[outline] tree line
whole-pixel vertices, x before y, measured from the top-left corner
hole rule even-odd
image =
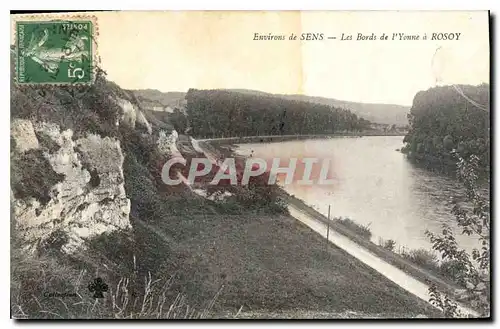
[[[307,134],[331,134],[349,131],[361,131],[369,127],[370,122],[358,116],[346,109],[337,108],[325,105],[302,101],[288,100],[277,97],[246,94],[227,90],[201,90],[191,89],[186,93],[187,113],[191,135],[198,138],[238,137],[245,136],[284,135]],[[180,123],[174,122],[182,130],[187,123],[179,119]],[[179,112],[172,117],[180,117]]]

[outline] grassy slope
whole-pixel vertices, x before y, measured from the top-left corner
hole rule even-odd
[[[253,215],[210,216],[187,219],[177,229],[194,233],[177,246],[188,255],[184,263],[184,269],[191,271],[192,283],[198,285],[199,289],[195,294],[206,294],[205,299],[211,297],[224,283],[224,287],[217,303],[219,307],[239,309],[243,305],[245,310],[265,310],[269,311],[310,310],[330,312],[353,311],[376,313],[400,313],[402,317],[411,314],[427,313],[429,306],[390,282],[384,277],[335,246],[326,246],[324,239],[307,227],[289,216],[283,215],[279,216]],[[159,223],[154,225],[161,230],[170,230],[169,223]]]

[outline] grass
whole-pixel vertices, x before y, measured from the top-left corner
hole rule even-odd
[[[323,239],[310,229],[287,216],[216,215],[187,218],[177,225],[177,230],[193,232],[190,238],[184,239],[171,251],[171,255],[179,254],[180,266],[185,278],[191,285],[199,287],[190,291],[190,298],[199,298],[204,295],[208,296],[214,293],[222,283],[226,286],[218,304],[220,310],[238,310],[242,304],[245,310],[259,310],[268,312],[293,310],[297,309],[321,311],[353,311],[377,313],[390,312],[405,314],[412,313],[431,313],[430,306],[404,291],[381,275],[336,247],[326,248]],[[171,228],[169,221],[154,224],[159,232],[168,232]]]
[[[421,313],[429,312],[429,306],[423,302],[416,301],[414,297],[388,281],[382,276],[351,257],[340,249],[332,248],[325,250],[323,241],[310,229],[302,226],[294,219],[269,209],[253,209],[248,203],[260,205],[267,191],[247,191],[248,195],[240,194],[224,203],[220,204],[196,197],[188,191],[162,191],[153,171],[148,169],[153,158],[152,146],[144,140],[130,138],[123,146],[126,154],[124,167],[127,195],[132,201],[131,218],[135,233],[134,241],[117,245],[116,240],[105,242],[98,250],[113,250],[109,257],[131,254],[137,255],[140,271],[148,270],[159,276],[169,273],[176,273],[176,284],[171,287],[172,291],[184,294],[191,303],[197,307],[224,286],[215,311],[219,312],[229,310],[236,312],[243,306],[244,310],[291,310],[299,308],[306,310],[350,310],[407,313],[409,309]]]
[[[247,191],[248,195],[238,193],[226,203],[216,203],[197,196],[180,186],[174,191],[158,181],[158,175],[153,164],[157,161],[152,142],[142,138],[130,136],[121,143],[126,155],[124,165],[126,192],[132,203],[131,219],[135,234],[133,242],[118,244],[112,239],[97,250],[109,250],[109,258],[133,253],[137,256],[139,271],[150,271],[157,276],[162,276],[166,273],[176,273],[176,282],[171,288],[172,292],[184,294],[192,306],[201,307],[203,302],[213,296],[224,286],[214,310],[215,313],[230,311],[235,313],[243,307],[243,311],[259,310],[267,312],[296,309],[322,311],[390,312],[403,314],[420,313],[433,314],[432,308],[426,303],[417,299],[343,251],[334,247],[325,249],[324,241],[314,231],[302,225],[292,218],[266,207],[254,208],[250,204],[261,205],[264,198],[272,203],[280,198],[266,194],[274,191]]]
[[[210,317],[212,308],[222,289],[208,302],[206,308],[199,310],[189,306],[184,295],[178,294],[173,298],[168,294],[173,278],[154,280],[150,275],[145,277],[141,289],[136,294],[131,286],[132,279],[123,277],[110,286],[103,299],[95,299],[87,286],[94,276],[84,270],[77,271],[53,258],[46,256],[36,258],[30,255],[22,255],[23,259],[16,259],[12,268],[11,303],[11,317],[17,319],[197,319]]]
[[[349,312],[409,317],[420,314],[435,315],[430,305],[417,299],[343,251],[333,246],[326,248],[323,239],[307,227],[287,216],[193,215],[172,217],[167,221],[150,221],[134,220],[132,235],[117,232],[103,235],[88,243],[87,250],[69,261],[55,250],[38,255],[25,255],[13,247],[11,307],[12,316],[18,318],[124,318],[128,319],[177,318],[224,318],[238,316],[244,318],[256,312],[262,317],[266,314],[311,314],[334,314]],[[101,276],[110,287],[103,300],[94,301],[86,286],[96,276]],[[43,295],[47,292],[74,292],[77,297],[59,298],[48,298]],[[170,234],[174,228],[178,234]]]
[[[55,172],[45,155],[43,149],[32,149],[20,154],[15,153],[11,155],[11,186],[15,197],[20,199],[32,197],[36,199],[43,205],[47,204],[51,198],[50,193],[54,185],[62,181],[65,176]]]
[[[390,239],[389,240],[379,239],[379,245],[395,254],[400,256],[414,264],[426,269],[433,273],[435,275],[440,276],[456,284],[461,286],[463,285],[462,274],[464,273],[465,269],[464,265],[455,260],[439,260],[436,254],[433,250],[429,250],[421,248],[417,249],[408,249],[402,246],[397,248],[394,240]]]
[[[237,318],[240,319],[265,320],[270,319],[291,319],[295,320],[316,319],[390,319],[413,318],[427,318],[428,316],[421,314],[416,315],[408,314],[407,315],[399,313],[367,313],[347,311],[343,312],[327,312],[303,310],[293,310],[295,311],[275,312],[261,312],[257,311],[253,312],[244,312],[237,313]],[[221,318],[231,318],[235,317],[233,313],[226,316]]]
[[[118,129],[115,123],[121,110],[111,97],[118,97],[130,100],[132,95],[120,89],[116,84],[106,80],[104,71],[98,69],[95,81],[91,86],[72,86],[65,88],[47,88],[43,86],[18,86],[12,82],[11,87],[11,105],[10,109],[12,118],[22,118],[34,121],[57,123],[62,130],[73,129],[75,139],[83,137],[88,133],[98,134],[102,136],[118,136]]]
[[[420,266],[429,270],[434,271],[439,268],[439,266],[436,254],[432,251],[421,248],[419,249],[414,249],[409,251],[402,254],[403,257]],[[439,272],[435,273],[439,275]]]
[[[333,220],[335,221],[337,225],[342,225],[356,234],[368,240],[370,240],[372,236],[371,230],[369,229],[369,225],[364,225],[357,223],[351,219],[349,218],[334,218]]]
[[[369,250],[377,256],[407,273],[414,277],[422,282],[433,282],[442,291],[451,296],[455,296],[455,290],[461,288],[456,283],[440,273],[436,273],[423,268],[414,263],[408,259],[383,246],[378,245],[369,240],[366,239],[347,227],[342,225],[336,225],[334,228],[340,233],[344,235],[363,247]],[[287,200],[317,219],[326,222],[327,220],[324,215],[321,214],[308,206],[301,200],[287,195]]]

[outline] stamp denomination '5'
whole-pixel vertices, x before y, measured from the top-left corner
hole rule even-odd
[[[16,74],[16,81],[20,84],[87,84],[92,82],[93,76],[93,45],[94,22],[89,19],[76,20],[22,21],[16,22],[17,69]]]

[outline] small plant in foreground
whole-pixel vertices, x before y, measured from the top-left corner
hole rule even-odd
[[[361,236],[366,239],[371,239],[372,233],[370,229],[369,230],[369,225],[364,225],[356,223],[355,221],[349,218],[340,218],[342,217],[334,219],[340,224],[343,225],[355,233]]]
[[[430,238],[434,250],[440,252],[443,260],[454,261],[459,271],[455,273],[461,284],[466,287],[461,299],[466,300],[478,312],[480,317],[488,317],[490,312],[490,213],[489,200],[480,194],[477,189],[479,166],[479,158],[473,154],[466,160],[457,153],[452,152],[458,160],[457,167],[457,177],[463,184],[465,188],[465,196],[467,201],[472,204],[472,209],[463,208],[455,199],[452,211],[463,234],[476,236],[481,246],[481,250],[474,248],[471,254],[459,247],[453,232],[448,226],[444,225],[440,235],[427,231],[426,235]],[[462,316],[457,309],[457,304],[450,301],[448,296],[443,296],[434,286],[428,290],[431,296],[430,302],[440,309],[445,316],[452,317]]]
[[[115,284],[105,281],[110,280],[104,276],[96,278],[85,270],[79,271],[58,261],[54,257],[29,255],[15,248],[11,262],[12,281],[11,286],[11,317],[17,319],[192,319],[207,318],[212,316],[212,309],[224,286],[221,286],[213,298],[200,309],[192,307],[184,295],[172,293],[171,289],[174,279],[174,275],[167,279],[153,279],[151,275],[146,276],[142,282],[123,277]]]

